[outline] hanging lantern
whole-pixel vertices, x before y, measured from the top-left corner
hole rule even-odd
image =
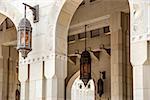
[[[82,52],[80,60],[80,78],[83,82],[85,86],[86,86],[91,78],[91,58],[90,54],[86,49],[86,29],[87,25],[85,25],[85,50]]]
[[[98,89],[98,93],[100,97],[104,94],[104,83],[102,79],[103,78],[100,78],[97,83]]]
[[[98,89],[97,90],[99,91],[97,91],[100,97],[104,94],[104,81],[106,78],[106,72],[104,71],[102,72],[100,72],[100,77],[97,83]]]
[[[18,40],[17,38],[18,42],[17,45],[17,49],[20,53],[21,52],[22,57],[25,58],[27,57],[27,55],[32,49],[31,50],[32,42],[31,44],[32,38],[32,28],[30,23],[28,19],[27,18],[23,18],[20,22],[18,28]]]
[[[17,49],[21,54],[24,59],[26,58],[28,54],[32,49],[32,29],[30,21],[26,18],[26,6],[30,8],[32,10],[33,14],[33,22],[35,23],[39,21],[39,5],[34,6],[36,7],[31,7],[30,5],[23,3],[25,5],[25,9],[24,18],[22,19],[21,20],[18,27],[18,31],[17,42]]]
[[[85,51],[82,52],[80,62],[80,78],[83,82],[85,86],[86,86],[91,78],[91,57],[89,52],[85,50]]]

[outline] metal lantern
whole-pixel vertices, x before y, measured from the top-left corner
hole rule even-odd
[[[86,86],[91,78],[91,57],[89,52],[85,50],[85,51],[82,52],[80,62],[80,78],[83,82],[85,86]]]
[[[17,49],[20,53],[21,52],[23,58],[26,58],[28,53],[33,49],[31,49],[32,43],[31,44],[32,38],[32,28],[30,22],[27,18],[24,17],[20,22],[18,28],[18,42]]]
[[[91,58],[90,54],[86,49],[86,29],[87,25],[85,25],[85,50],[82,52],[80,60],[80,78],[83,82],[85,86],[86,86],[91,78]]]
[[[31,48],[32,34],[32,28],[30,22],[26,17],[26,5],[25,7],[25,14],[23,19],[21,19],[21,20],[18,27],[18,34],[17,39],[18,37],[17,42],[18,42],[17,45],[17,49],[21,54],[24,59],[26,58],[28,53],[32,50]]]
[[[33,21],[34,23],[39,22],[39,5],[37,5],[33,7],[30,6],[30,5],[23,3],[25,5],[25,9],[24,18],[22,19],[21,20],[18,27],[18,30],[17,43],[18,41],[17,45],[17,49],[21,54],[24,59],[26,58],[28,54],[32,49],[32,29],[30,21],[26,18],[26,6],[30,8],[32,10],[33,14]]]
[[[106,72],[104,71],[102,72],[100,72],[100,77],[97,83],[98,90],[97,88],[98,91],[97,91],[100,97],[104,94],[104,81],[106,78]]]
[[[97,91],[100,97],[104,94],[104,83],[102,78],[100,78],[97,83],[98,89],[97,90],[99,91]]]

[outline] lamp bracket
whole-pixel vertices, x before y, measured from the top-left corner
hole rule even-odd
[[[37,5],[33,7],[25,3],[22,3],[26,6],[30,8],[28,9],[31,9],[33,13],[33,21],[34,23],[39,22],[39,5]]]
[[[101,49],[105,50],[107,54],[111,56],[111,48],[105,48],[104,44],[101,44],[100,46],[100,50]]]
[[[106,79],[106,71],[102,71],[101,73],[100,71],[100,76],[103,80]]]

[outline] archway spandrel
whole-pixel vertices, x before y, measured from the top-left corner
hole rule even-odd
[[[15,25],[17,27],[21,17],[22,16],[18,9],[14,6],[8,2],[1,2],[0,5],[0,13],[4,14],[5,15],[10,18]]]

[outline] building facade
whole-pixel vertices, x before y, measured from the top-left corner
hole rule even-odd
[[[150,100],[150,87],[149,72],[150,68],[149,59],[150,19],[150,0],[44,0],[1,0],[0,3],[0,73],[0,100],[93,100],[93,95],[95,100]],[[24,7],[23,3],[29,4],[31,6],[39,5],[39,22],[35,23],[33,21],[33,15],[31,10],[27,7],[27,17],[31,23],[32,29],[32,50],[28,55],[26,59],[22,58],[20,53],[18,53],[16,49],[17,39],[17,31],[20,20],[24,17]],[[77,82],[78,78],[80,75],[80,62],[79,64],[80,54],[84,49],[85,31],[83,26],[87,25],[87,46],[92,58],[92,82],[88,83],[93,84],[89,92],[80,91],[83,82]],[[100,72],[105,72],[104,87],[104,94],[100,97],[97,91],[98,86],[97,83],[100,77]],[[78,83],[80,87],[78,90]],[[90,96],[87,98],[83,97]]]

